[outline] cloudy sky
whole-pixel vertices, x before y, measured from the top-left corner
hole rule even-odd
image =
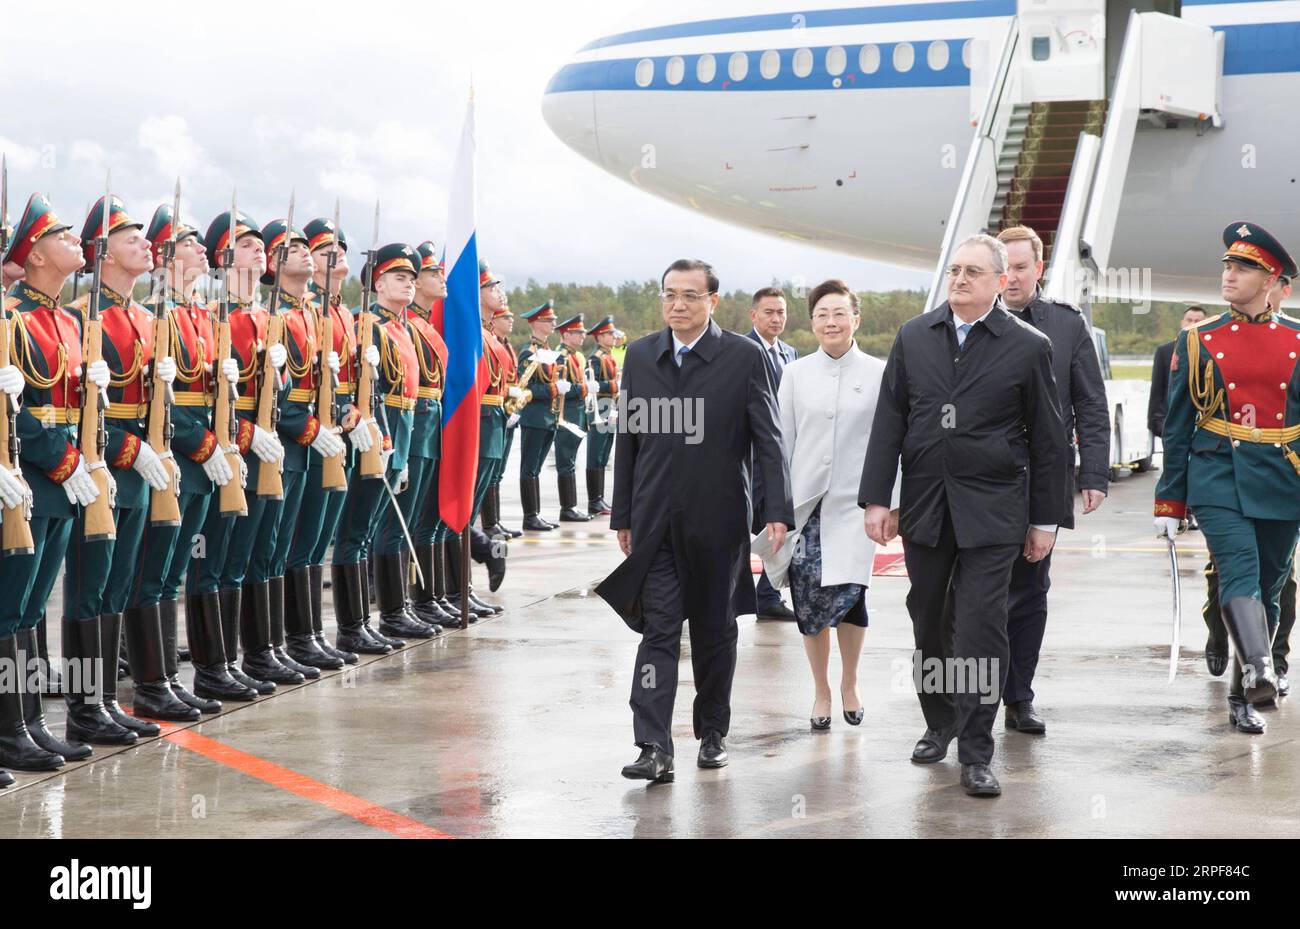
[[[638,4],[560,0],[538,5],[498,0],[432,4],[375,0],[345,6],[261,3],[181,4],[139,0],[129,5],[73,1],[53,8],[31,3],[6,13],[1,46],[5,74],[31,77],[6,89],[0,139],[10,167],[10,214],[18,214],[31,191],[47,192],[60,216],[80,229],[88,205],[101,194],[106,168],[132,216],[145,222],[181,176],[186,218],[204,229],[239,187],[239,206],[262,223],[284,215],[291,188],[302,220],[331,213],[335,196],[341,197],[343,225],[353,243],[368,241],[376,197],[382,202],[382,240],[442,242],[450,173],[472,73],[477,103],[480,251],[515,284],[527,279],[615,283],[658,275],[665,241],[678,253],[708,255],[723,272],[728,286],[752,288],[771,282],[767,258],[779,250],[786,267],[796,261],[807,279],[843,275],[863,289],[926,285],[924,276],[742,231],[650,197],[588,163],[557,140],[542,119],[540,101],[547,82],[573,51],[591,39],[618,30],[634,17]]]

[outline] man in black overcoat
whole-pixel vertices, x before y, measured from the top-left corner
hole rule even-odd
[[[627,558],[595,589],[642,638],[636,661],[630,702],[639,759],[622,770],[625,777],[669,782],[673,775],[672,713],[676,692],[682,622],[688,619],[696,694],[693,717],[695,737],[701,740],[698,766],[712,769],[728,763],[725,741],[730,721],[730,694],[736,659],[737,615],[755,613],[756,605],[750,563],[751,465],[762,472],[765,488],[763,521],[776,548],[794,523],[789,474],[782,455],[775,387],[759,346],[743,336],[723,331],[711,318],[718,301],[718,277],[707,263],[690,259],[674,261],[662,278],[662,304],[666,328],[630,344],[625,357],[615,457],[614,496],[610,523]]]

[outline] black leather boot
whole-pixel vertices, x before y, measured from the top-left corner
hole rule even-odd
[[[523,529],[529,531],[549,531],[557,527],[540,517],[540,482],[538,478],[520,478],[520,492],[524,512]]]
[[[322,564],[308,565],[310,584],[310,602],[313,637],[320,650],[330,657],[339,659],[345,664],[357,664],[360,658],[356,653],[339,649],[329,642],[324,634],[323,619],[323,609],[324,569]]]
[[[375,568],[374,555],[362,560],[361,584],[362,584],[364,612],[362,619],[362,624],[368,636],[386,645],[395,650],[405,646],[405,641],[385,634],[371,625],[370,618],[370,608],[376,601],[374,578]]]
[[[190,644],[191,660],[195,670],[194,691],[198,698],[206,698],[220,709],[222,700],[251,701],[259,695],[256,690],[237,681],[229,673],[224,642],[220,595],[216,590],[186,597],[186,615],[187,637]]]
[[[251,607],[251,603],[245,604],[245,593],[242,587],[220,588],[219,594],[223,641],[227,662],[227,673],[236,682],[255,691],[259,695],[268,695],[275,692],[277,684],[268,680],[257,679],[248,675],[239,665],[239,638],[243,623],[243,614],[246,607]]]
[[[16,636],[11,635],[0,638],[0,661],[20,671],[11,685],[0,690],[0,766],[16,770],[38,772],[56,770],[64,765],[66,759],[60,754],[44,749],[35,742],[26,727],[24,719],[23,692],[29,685],[40,683],[24,666],[19,665]]]
[[[416,546],[414,557],[420,569],[423,584],[418,580],[412,581],[409,592],[412,610],[418,619],[428,624],[445,627],[458,623],[459,619],[444,611],[437,601],[435,594],[435,546],[430,544]]]
[[[363,604],[362,565],[358,562],[344,565],[332,564],[331,569],[332,593],[337,624],[336,643],[338,649],[360,654],[389,654],[393,649],[367,634],[362,618],[367,614]]]
[[[15,781],[14,777],[6,771],[0,770],[0,788],[4,788],[12,785]]]
[[[449,611],[459,619],[461,612],[461,596],[462,586],[460,580],[462,561],[460,538],[455,537],[445,540],[445,566]],[[476,606],[471,592],[466,598],[469,622],[473,623],[485,616],[492,615],[490,611]]]
[[[279,579],[284,596],[284,623],[286,631],[285,646],[288,656],[300,665],[318,670],[341,670],[345,662],[340,658],[333,657],[320,648],[314,636],[309,567],[305,567],[290,569],[286,578]]]
[[[508,534],[499,526],[500,518],[498,498],[494,498],[493,487],[489,486],[484,496],[480,512],[480,524],[484,532],[493,537],[508,538]]]
[[[162,637],[164,670],[172,692],[180,701],[204,713],[218,713],[222,707],[219,700],[202,698],[190,692],[181,682],[178,674],[179,652],[177,645],[178,608],[179,604],[177,600],[162,600],[159,604],[159,618]]]
[[[151,605],[129,608],[123,615],[124,630],[134,679],[133,714],[137,717],[180,722],[195,722],[201,717],[199,710],[181,701],[171,690],[165,671],[159,607],[156,603]]]
[[[277,661],[283,666],[302,675],[306,679],[319,679],[321,671],[318,667],[298,662],[289,655],[286,646],[286,584],[284,576],[275,576],[268,579],[270,595],[270,618],[272,651]],[[301,625],[302,619],[300,614],[297,620]]]
[[[493,511],[497,517],[492,530],[488,530],[490,535],[502,535],[509,538],[517,538],[523,535],[522,530],[514,530],[504,526],[501,520],[500,483],[491,484],[486,495],[493,499]]]
[[[105,675],[103,705],[109,716],[122,727],[136,731],[141,737],[154,737],[160,735],[161,727],[154,723],[138,719],[125,712],[120,705],[117,698],[118,680],[111,674]],[[113,613],[100,615],[101,653],[105,656],[120,654],[124,613]]]
[[[489,581],[489,590],[495,592],[503,583],[507,567],[508,541],[499,539],[491,539],[485,534],[471,528],[470,542],[471,546],[471,557],[474,562],[485,565],[488,569]],[[502,609],[480,600],[473,594],[473,588],[471,583],[471,596],[477,605],[493,613],[500,613]]]
[[[42,693],[49,695],[60,695],[63,691],[62,681],[56,664],[50,662],[48,646],[48,632],[45,620],[41,621],[36,627],[37,653],[40,659],[41,687]]]
[[[49,730],[43,712],[42,692],[40,688],[35,689],[23,686],[22,693],[23,719],[29,733],[36,744],[46,751],[63,756],[68,761],[79,761],[91,756],[91,747],[85,744],[71,745],[55,737]],[[40,655],[37,629],[23,629],[16,634],[20,668],[28,668]],[[43,627],[46,620],[42,620],[38,626]]]
[[[591,520],[591,516],[577,509],[577,500],[576,473],[556,475],[561,506],[560,517],[560,522],[586,522]]]
[[[1229,723],[1238,731],[1249,734],[1260,734],[1265,731],[1266,725],[1263,717],[1258,714],[1244,695],[1242,664],[1234,656],[1228,701],[1229,707]]]
[[[587,468],[586,473],[586,479],[588,498],[588,512],[593,517],[608,515],[613,511],[604,498],[605,474],[605,468]]]
[[[437,634],[435,628],[416,619],[406,611],[406,576],[404,561],[400,553],[374,555],[378,601],[380,613],[380,632],[387,635],[415,638],[430,638]]]
[[[243,670],[252,678],[284,685],[294,685],[304,683],[304,676],[280,663],[272,649],[272,611],[270,581],[262,581],[244,585],[242,594],[243,602],[241,606],[240,631],[243,644]]]
[[[440,622],[425,620],[415,609],[413,599],[414,594],[419,590],[419,582],[417,577],[424,576],[422,566],[418,575],[415,569],[412,552],[404,547],[400,553],[402,561],[402,577],[405,612],[410,619],[420,624],[428,626],[437,634],[441,634],[444,630]]]
[[[458,614],[453,613],[448,598],[448,588],[446,574],[446,541],[438,541],[433,544],[434,586],[434,597],[439,607],[450,616],[456,616],[457,622],[459,619]]]
[[[64,659],[65,700],[67,711],[65,738],[74,743],[129,745],[138,741],[138,733],[120,725],[109,716],[102,702],[106,682],[110,679],[116,684],[116,652],[105,658],[101,655],[102,641],[99,616],[76,620],[62,619],[62,648]]]
[[[1234,597],[1221,605],[1224,622],[1232,640],[1236,657],[1241,664],[1243,696],[1248,703],[1255,705],[1272,701],[1276,695],[1276,680],[1272,656],[1272,640],[1264,607],[1261,601],[1246,597]]]

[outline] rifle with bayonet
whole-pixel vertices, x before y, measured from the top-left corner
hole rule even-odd
[[[159,376],[159,362],[172,353],[172,328],[167,313],[167,294],[171,281],[175,279],[177,231],[180,220],[180,181],[178,177],[176,184],[169,236],[164,244],[161,277],[155,284],[152,378],[149,383],[147,435],[148,444],[158,455],[168,474],[168,484],[163,490],[151,490],[150,524],[158,526],[179,526],[181,521],[179,505],[180,473],[171,450],[171,443],[174,433],[171,410],[174,400],[172,386]]]
[[[322,361],[334,347],[334,327],[330,309],[332,298],[332,281],[340,247],[340,216],[339,203],[336,198],[333,231],[334,240],[327,257],[323,298],[318,318],[318,343],[320,347],[317,376],[318,391],[317,402],[317,416],[322,430],[331,430],[338,426],[341,414],[337,398],[338,375]],[[346,490],[347,480],[343,462],[343,454],[322,459],[322,487],[326,490]]]
[[[102,328],[99,312],[102,289],[102,266],[107,252],[112,200],[111,173],[107,176],[99,234],[95,239],[92,282],[83,330],[83,368],[80,386],[82,399],[79,428],[79,450],[98,492],[94,500],[84,508],[84,541],[115,539],[113,504],[109,492],[109,477],[104,456],[107,446],[107,436],[103,408],[108,404],[106,391],[88,381],[89,367],[102,360]]]
[[[224,515],[247,515],[247,502],[241,477],[243,465],[237,442],[238,421],[234,413],[234,402],[238,395],[237,385],[229,382],[221,370],[224,362],[231,357],[231,335],[230,316],[232,299],[231,276],[237,230],[237,194],[232,194],[232,200],[228,236],[219,258],[221,266],[222,294],[218,305],[217,326],[217,348],[214,363],[214,404],[213,431],[219,445],[219,452],[225,454],[233,477],[219,489],[220,513]]]
[[[17,506],[3,508],[2,544],[5,555],[34,553],[34,542],[30,527],[31,511],[31,493],[27,489],[24,501]],[[16,425],[17,406],[7,393],[0,392],[0,466],[13,473],[26,489],[26,483],[19,470],[20,443]],[[0,364],[10,364],[13,329],[5,293],[0,295]],[[0,256],[7,251],[9,244],[7,204],[7,160],[0,155]]]
[[[278,402],[281,383],[280,375],[271,361],[271,349],[283,341],[284,321],[279,311],[282,268],[292,239],[292,227],[295,195],[291,194],[283,240],[276,250],[273,288],[268,304],[268,320],[260,365],[261,367],[257,398],[257,426],[275,436],[280,415]],[[282,476],[283,458],[273,462],[259,461],[257,495],[274,499],[283,499],[283,481]]]
[[[382,436],[376,423],[375,369],[365,361],[366,354],[373,343],[372,330],[377,321],[370,308],[373,297],[373,274],[378,246],[379,222],[379,202],[376,206],[371,248],[365,253],[366,259],[362,277],[363,286],[362,303],[358,315],[358,351],[356,403],[366,421],[363,427],[371,430],[372,443],[369,449],[361,454],[359,465],[360,473],[363,478],[383,477],[383,463],[381,454]]]

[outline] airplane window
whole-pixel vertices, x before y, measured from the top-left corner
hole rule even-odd
[[[653,80],[654,74],[654,63],[652,59],[646,58],[639,61],[636,68],[635,77],[637,85],[644,88],[650,85]]]
[[[748,71],[748,57],[746,53],[742,52],[734,52],[729,60],[728,67],[728,76],[731,81],[738,82],[742,81],[746,78]]]
[[[795,51],[793,58],[793,69],[796,76],[800,78],[805,78],[810,75],[813,67],[813,54],[811,50],[807,48],[800,48]]]
[[[892,57],[894,69],[901,73],[905,73],[911,70],[915,59],[915,52],[911,43],[907,42],[902,42],[895,46]]]
[[[938,71],[944,70],[947,66],[949,62],[949,51],[947,42],[942,40],[937,40],[930,43],[927,52],[927,62],[931,70]]]
[[[684,77],[685,70],[685,66],[683,58],[679,56],[674,56],[668,60],[665,70],[665,76],[668,83],[675,86],[681,83]]]
[[[778,51],[772,50],[768,50],[763,53],[760,59],[760,72],[763,78],[769,80],[773,79],[778,76],[780,69],[780,56]]]
[[[962,44],[961,59],[963,67],[970,69],[971,65],[972,47],[972,40],[968,39]]]
[[[696,75],[698,82],[704,84],[711,83],[714,79],[716,75],[716,60],[713,54],[706,54],[699,57],[696,64]]]
[[[825,66],[828,73],[832,76],[839,76],[846,70],[846,53],[844,48],[839,46],[835,46],[828,49],[826,53]]]
[[[861,49],[859,56],[859,70],[865,74],[874,74],[879,69],[880,63],[880,51],[877,45],[864,45]]]

